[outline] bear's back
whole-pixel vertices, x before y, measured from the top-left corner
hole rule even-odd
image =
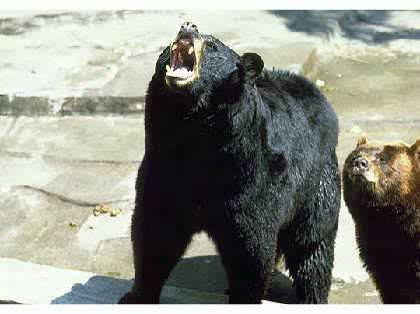
[[[277,125],[271,130],[278,130],[278,134],[273,134],[273,137],[279,139],[279,145],[283,144],[281,140],[285,132],[290,133],[295,133],[295,140],[307,147],[304,142],[309,141],[323,151],[335,149],[338,141],[338,120],[333,108],[328,101],[315,85],[303,76],[286,71],[273,69],[273,71],[265,70],[256,79],[256,86],[267,109],[270,110],[270,123]]]

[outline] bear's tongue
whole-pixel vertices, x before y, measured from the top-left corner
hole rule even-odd
[[[193,69],[195,61],[194,47],[191,40],[187,39],[180,39],[172,45],[171,57],[170,66],[167,67],[167,76],[183,78],[190,77],[193,73]]]

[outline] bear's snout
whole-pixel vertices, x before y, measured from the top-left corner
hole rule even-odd
[[[353,171],[357,173],[361,173],[366,171],[369,170],[369,164],[368,160],[363,157],[358,156],[360,157],[355,157],[352,161],[352,163]]]

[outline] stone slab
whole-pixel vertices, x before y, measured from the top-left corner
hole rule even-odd
[[[69,269],[64,269],[10,259],[0,258],[0,274],[2,278],[0,282],[0,300],[28,304],[115,304],[123,294],[130,290],[132,282],[127,280],[104,276],[100,276],[93,273],[77,271]],[[178,304],[206,304],[226,303],[227,296],[213,293],[209,293],[169,286],[165,286],[162,292],[161,303]]]

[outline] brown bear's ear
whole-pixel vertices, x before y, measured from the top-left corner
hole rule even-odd
[[[357,145],[357,147],[358,147],[362,145],[368,144],[368,139],[366,135],[361,136],[358,140]]]
[[[241,62],[244,67],[245,71],[245,75],[246,79],[253,79],[257,77],[260,74],[264,67],[264,63],[262,59],[258,54],[254,53],[244,53],[241,58]]]
[[[417,164],[417,165],[420,169],[420,138],[418,138],[416,142],[410,148],[413,153],[414,159]]]

